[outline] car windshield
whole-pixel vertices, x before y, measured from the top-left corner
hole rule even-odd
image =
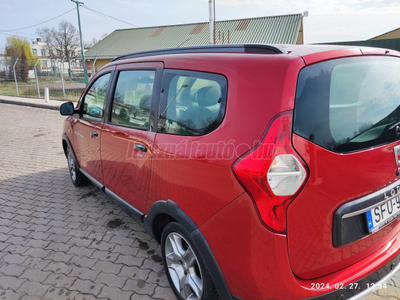
[[[294,132],[327,149],[339,152],[345,152],[354,151],[393,141],[398,138],[393,126],[400,121],[400,59],[393,57],[358,57],[338,59],[320,63],[304,68],[299,75],[296,97],[295,111]]]

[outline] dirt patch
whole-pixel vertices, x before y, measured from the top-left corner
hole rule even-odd
[[[111,221],[110,220],[107,224],[107,227],[114,229],[119,227],[123,224],[125,223],[121,220],[119,219],[115,219]]]

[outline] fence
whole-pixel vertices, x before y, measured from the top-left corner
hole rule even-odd
[[[49,95],[51,99],[63,99],[73,101],[77,101],[85,87],[84,76],[82,64],[78,60],[66,61],[59,59],[52,58],[42,59],[22,59],[2,58],[0,61],[0,94],[14,96],[35,97],[44,98],[44,88],[49,87]]]

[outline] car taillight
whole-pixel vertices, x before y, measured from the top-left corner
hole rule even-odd
[[[234,172],[249,194],[254,199],[262,219],[273,232],[286,233],[286,211],[289,204],[305,182],[307,175],[306,166],[293,148],[291,143],[292,125],[292,112],[285,112],[274,119],[268,128],[264,138],[261,143],[236,162],[233,167]]]

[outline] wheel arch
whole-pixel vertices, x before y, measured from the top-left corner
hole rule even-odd
[[[166,224],[173,221],[177,222],[186,229],[192,238],[196,246],[202,255],[202,257],[210,273],[211,277],[221,299],[232,300],[232,295],[226,282],[221,270],[209,245],[201,232],[197,226],[176,203],[171,200],[164,201],[163,199],[154,203],[151,207],[148,214],[145,216],[143,226],[148,233],[160,243],[162,230]]]
[[[69,147],[70,148],[76,164],[79,169],[80,167],[80,166],[78,161],[74,150],[68,137],[66,133],[64,132],[62,135],[62,143],[65,156],[67,157],[67,147]]]

